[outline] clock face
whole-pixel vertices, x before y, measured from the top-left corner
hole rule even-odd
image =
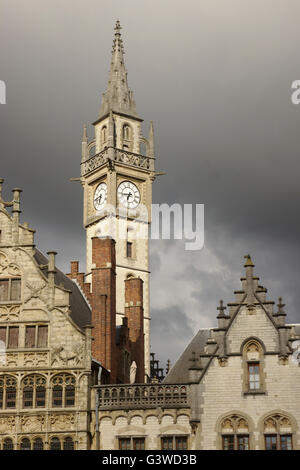
[[[119,185],[117,193],[120,203],[127,208],[132,209],[136,208],[139,205],[140,201],[140,193],[136,185],[129,181],[124,181]]]
[[[105,206],[107,199],[107,187],[106,183],[102,182],[97,187],[94,193],[94,198],[93,200],[95,209],[98,210],[99,210]]]

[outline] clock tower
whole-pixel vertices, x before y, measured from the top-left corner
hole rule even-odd
[[[121,326],[125,312],[125,280],[132,278],[140,278],[143,282],[143,300],[145,359],[145,371],[148,376],[150,372],[150,323],[149,300],[149,252],[148,233],[151,220],[152,184],[155,178],[155,162],[153,125],[151,121],[148,138],[143,137],[141,130],[142,119],[138,116],[132,92],[128,89],[127,74],[124,63],[124,53],[120,22],[116,21],[111,64],[107,89],[102,98],[102,102],[98,118],[93,124],[95,132],[93,140],[88,141],[86,127],[84,127],[82,142],[81,181],[84,193],[84,206],[83,217],[86,234],[86,282],[92,282],[92,237],[112,236],[115,240],[116,264],[116,324]],[[113,235],[107,229],[112,227],[116,229]]]

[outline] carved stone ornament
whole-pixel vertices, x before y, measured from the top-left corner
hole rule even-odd
[[[39,353],[35,352],[37,353],[24,353],[24,366],[43,366],[48,365],[48,353]]]
[[[15,429],[15,424],[16,424],[14,416],[0,416],[0,432],[3,433],[12,433]]]
[[[21,417],[21,421],[22,431],[31,432],[39,432],[43,431],[45,422],[45,418],[42,414],[37,416],[23,416]]]
[[[18,320],[20,312],[20,306],[18,305],[16,306],[10,306],[12,307],[6,306],[1,306],[0,309],[0,321],[11,321]]]
[[[14,263],[11,263],[8,258],[6,254],[2,252],[0,252],[0,274],[15,276],[21,276],[21,272],[19,267]]]
[[[52,430],[64,430],[68,429],[73,428],[75,421],[75,416],[72,414],[53,414],[55,415],[51,415],[50,421]]]
[[[82,363],[84,358],[84,348],[83,344],[76,344],[73,350],[69,351],[65,350],[66,349],[62,346],[53,349],[51,355],[51,365],[58,364],[62,364],[66,366],[76,366]]]
[[[228,358],[226,357],[220,357],[218,358],[219,364],[222,368],[223,367],[227,366],[228,362]]]
[[[18,365],[18,361],[19,357],[17,353],[6,353],[5,358],[5,366],[8,367],[16,367]]]
[[[46,284],[45,283],[41,284],[36,284],[32,285],[27,282],[26,285],[30,292],[26,299],[24,300],[24,304],[25,304],[30,300],[33,298],[37,298],[44,302],[46,305],[47,301],[47,297],[43,295],[43,291],[46,286]]]

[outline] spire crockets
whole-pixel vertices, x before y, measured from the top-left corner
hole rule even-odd
[[[112,110],[113,111],[123,113],[134,117],[138,117],[132,91],[128,89],[127,74],[124,62],[124,49],[120,31],[121,29],[120,22],[117,20],[115,27],[115,37],[113,43],[112,57],[107,90],[103,94],[99,117],[100,118],[108,113]]]

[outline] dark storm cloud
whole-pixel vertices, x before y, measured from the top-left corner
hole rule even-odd
[[[160,367],[165,367],[168,359],[172,359],[173,366],[180,353],[184,350],[193,334],[193,329],[188,318],[182,310],[177,307],[163,309],[153,310],[152,314],[156,319],[156,321],[152,323],[151,332],[151,350],[157,354],[157,357],[160,361]],[[161,346],[166,340],[167,337],[168,339],[163,350]]]
[[[167,171],[168,175],[157,179],[154,185],[154,202],[205,203],[205,248],[199,252],[184,252],[184,244],[160,242],[152,247],[152,335],[158,330],[159,321],[170,322],[169,338],[181,324],[185,342],[197,328],[215,323],[216,306],[220,298],[231,301],[243,270],[243,255],[251,252],[257,271],[274,301],[280,294],[285,298],[290,321],[299,321],[298,298],[300,261],[299,238],[300,165],[299,150],[300,107],[291,104],[291,81],[300,78],[299,53],[299,2],[295,0],[255,0],[189,0],[183,4],[177,0],[142,2],[137,0],[105,2],[101,1],[48,0],[6,1],[0,3],[0,78],[7,84],[7,105],[0,105],[1,133],[1,176],[6,178],[5,196],[10,199],[9,188],[19,186],[23,188],[23,219],[37,230],[36,239],[41,250],[55,249],[59,252],[58,261],[63,269],[68,270],[68,259],[79,259],[84,263],[84,232],[82,228],[82,197],[80,183],[69,183],[69,177],[79,176],[81,130],[84,122],[93,122],[99,110],[101,94],[106,89],[114,22],[118,17],[122,23],[129,83],[134,92],[138,110],[145,121],[154,120],[158,169]],[[165,341],[156,342],[156,351],[166,358]],[[172,352],[175,356],[176,336]]]

